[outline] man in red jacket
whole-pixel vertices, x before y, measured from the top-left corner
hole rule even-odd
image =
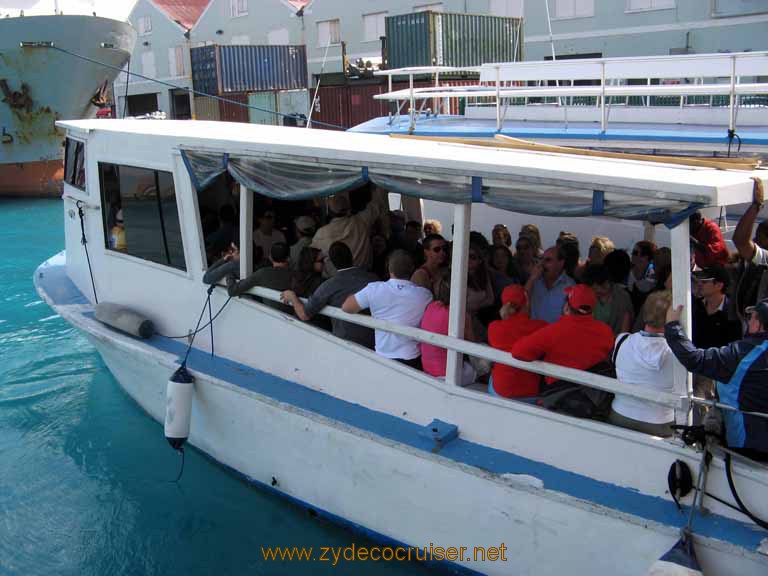
[[[529,318],[527,310],[528,299],[524,288],[519,285],[511,285],[504,288],[501,297],[502,307],[500,312],[501,320],[497,320],[491,323],[488,328],[488,342],[494,348],[509,352],[518,340],[546,326],[546,322]],[[528,397],[537,396],[539,391],[540,375],[502,364],[495,363],[492,370],[492,378],[489,384],[489,393],[497,395],[512,398]]]
[[[729,253],[721,231],[718,225],[713,221],[704,217],[699,211],[691,215],[689,219],[691,243],[694,250],[695,263],[700,268],[708,268],[715,265],[724,266],[728,263]]]
[[[519,360],[528,361],[540,360],[567,367],[586,370],[608,359],[613,348],[614,340],[611,328],[606,324],[593,318],[592,312],[596,304],[596,296],[591,287],[582,284],[565,288],[566,298],[563,315],[558,321],[518,340],[512,348],[512,355]],[[557,378],[547,377],[545,382],[550,385]]]

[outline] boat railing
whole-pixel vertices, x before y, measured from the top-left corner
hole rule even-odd
[[[561,380],[586,386],[607,392],[628,396],[675,410],[678,423],[684,421],[693,404],[713,407],[768,419],[768,413],[742,411],[732,406],[708,399],[692,396],[673,394],[626,384],[616,379],[598,374],[541,361],[528,362],[516,359],[510,353],[481,344],[417,328],[401,325],[364,315],[347,313],[337,307],[326,306],[318,312],[325,317],[346,321],[350,323],[407,337],[422,343],[429,344],[478,358]],[[248,290],[247,294],[278,303],[282,303],[279,291],[261,287],[255,287]],[[301,298],[306,305],[306,299]]]
[[[389,77],[389,91],[373,98],[395,102],[399,113],[390,116],[390,123],[398,121],[404,105],[408,103],[409,130],[414,131],[417,118],[424,112],[427,101],[433,100],[432,113],[440,111],[440,99],[462,98],[472,101],[475,108],[492,107],[496,109],[497,131],[501,129],[508,107],[549,104],[562,107],[597,107],[600,111],[601,130],[605,133],[608,122],[608,113],[611,106],[655,108],[688,107],[729,108],[729,130],[736,130],[738,108],[768,107],[768,83],[759,81],[768,74],[768,52],[637,58],[625,58],[485,64],[481,67],[478,85],[469,87],[439,87],[439,73],[456,70],[436,67],[390,70],[375,73]],[[414,88],[414,77],[434,73],[435,87]],[[409,89],[392,91],[392,78],[399,75],[409,76]]]
[[[516,359],[509,353],[489,346],[417,328],[397,324],[363,315],[346,313],[338,307],[326,306],[319,312],[324,316],[377,330],[381,330],[410,338],[419,342],[433,345],[460,353],[562,380],[584,385],[609,392],[628,395],[638,399],[682,411],[688,411],[688,397],[647,389],[625,384],[613,378],[541,361],[528,362]],[[280,292],[262,287],[250,288],[247,293],[273,302],[280,302]]]

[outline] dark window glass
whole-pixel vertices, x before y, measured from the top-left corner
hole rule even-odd
[[[85,190],[85,146],[83,142],[67,138],[65,146],[65,169],[64,178],[65,182],[82,190]]]
[[[181,231],[172,173],[128,166],[100,163],[99,169],[105,236],[105,246],[110,249],[186,271]]]

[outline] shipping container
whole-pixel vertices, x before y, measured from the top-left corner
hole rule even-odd
[[[388,102],[373,99],[374,95],[385,93],[388,85],[384,82],[372,83],[352,83],[342,86],[321,86],[318,92],[312,117],[313,121],[321,122],[335,125],[342,129],[347,129],[378,117],[388,116],[390,108]],[[460,103],[458,98],[448,99],[447,109],[444,101],[439,103],[441,114],[460,114]],[[440,86],[472,86],[477,85],[477,80],[459,79],[440,80]],[[392,85],[394,91],[407,89],[409,84],[405,82],[397,82]],[[434,86],[434,82],[424,81],[418,81],[413,84],[417,88]],[[314,128],[333,129],[329,126],[314,124]],[[424,107],[434,109],[434,103],[430,102]],[[405,107],[400,113],[408,113]],[[313,91],[309,96],[315,96]],[[397,111],[394,107],[393,113]]]
[[[309,90],[292,90],[290,91],[281,91],[277,93],[278,101],[278,109],[282,114],[296,116],[306,118],[308,114],[310,104],[309,101]],[[304,126],[305,120],[294,119],[283,115],[282,120],[282,124],[286,126]]]
[[[280,125],[280,116],[274,112],[277,112],[277,101],[275,92],[271,91],[269,92],[253,92],[248,94],[248,104],[251,108],[248,109],[248,120],[250,123],[266,125]]]
[[[308,85],[306,50],[304,46],[209,45],[190,49],[194,90],[208,94],[219,95],[229,93],[306,89]]]
[[[517,18],[456,13],[418,12],[387,17],[385,22],[386,38],[386,68],[391,69],[410,67],[437,66],[472,67],[493,62],[509,62],[522,60],[522,18]]]
[[[196,120],[216,121],[220,121],[220,112],[218,99],[202,96],[194,96],[194,116]]]
[[[249,100],[248,94],[244,93],[230,93],[222,96],[223,100],[219,100],[220,121],[247,123],[249,122],[249,110],[248,106]]]

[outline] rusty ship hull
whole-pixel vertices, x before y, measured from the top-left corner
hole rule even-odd
[[[49,16],[30,16],[0,19],[0,196],[54,196],[60,194],[63,171],[63,135],[55,126],[56,120],[89,118],[94,116],[104,92],[119,72],[115,70],[51,48],[49,43],[56,47],[112,66],[121,67],[127,62],[136,41],[136,33],[128,23],[100,17],[72,15],[53,15]]]

